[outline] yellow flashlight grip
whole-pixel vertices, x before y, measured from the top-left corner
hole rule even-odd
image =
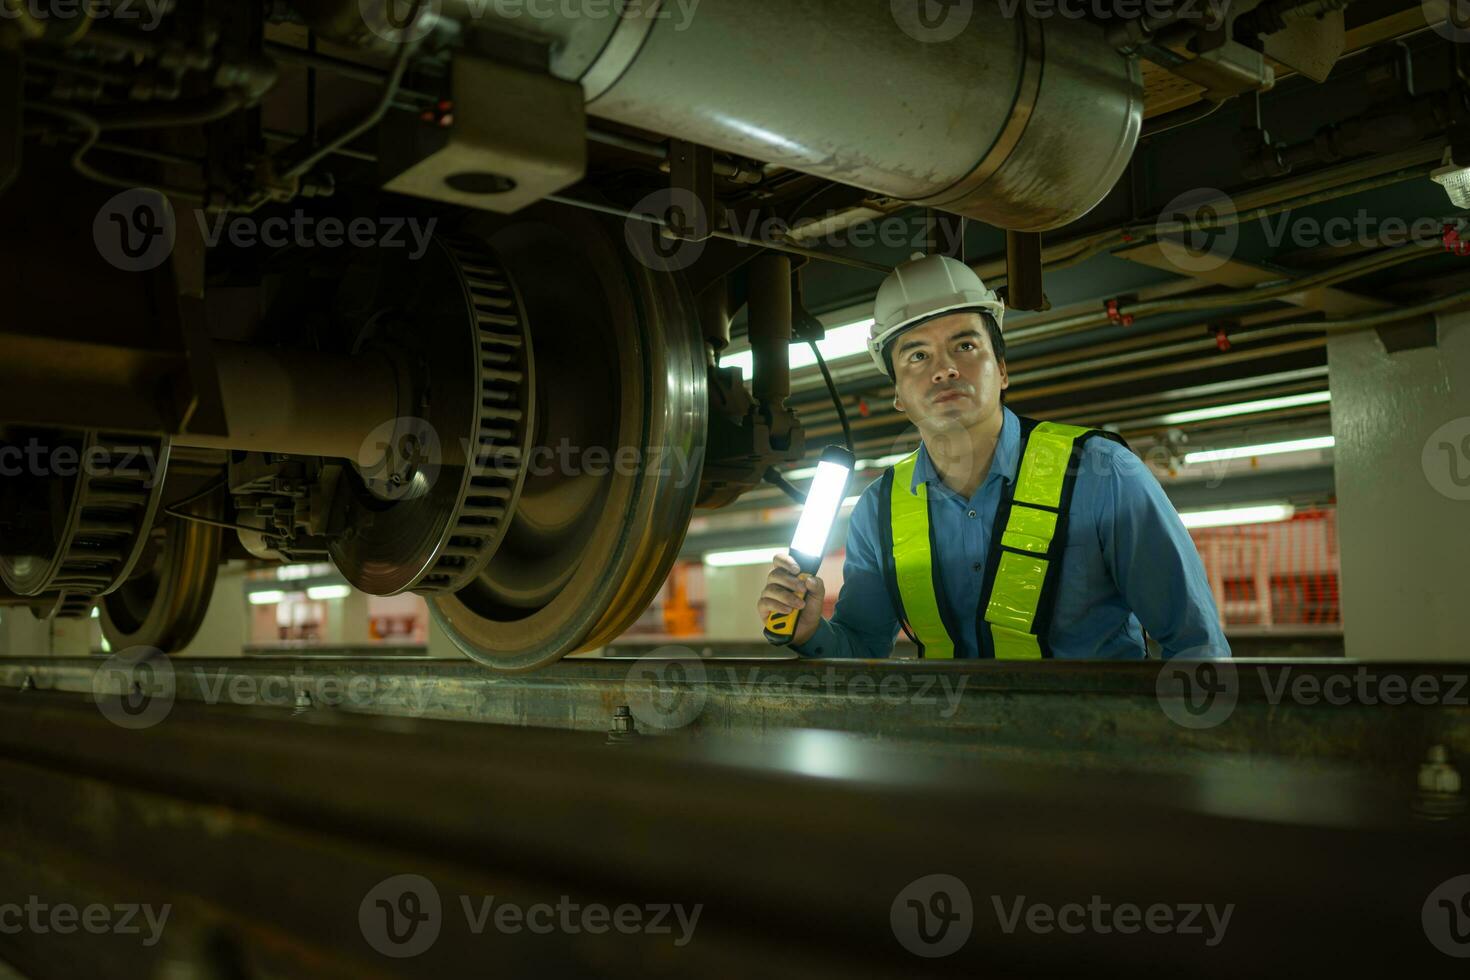
[[[768,614],[763,630],[766,640],[775,645],[785,645],[792,642],[794,632],[801,610],[782,613],[772,613]],[[804,573],[799,576],[800,580],[804,582],[811,577]]]

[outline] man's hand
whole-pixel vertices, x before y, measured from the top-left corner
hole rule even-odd
[[[765,588],[758,602],[758,610],[762,624],[771,613],[785,613],[800,609],[792,641],[795,645],[803,645],[812,638],[821,622],[825,591],[824,583],[816,575],[801,579],[799,565],[786,553],[775,557]]]

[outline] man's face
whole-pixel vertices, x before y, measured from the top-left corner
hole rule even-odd
[[[1008,386],[1006,366],[995,358],[982,316],[971,311],[940,317],[900,334],[891,347],[895,379],[895,408],[922,430],[936,432],[971,428],[1000,411],[1000,395]]]

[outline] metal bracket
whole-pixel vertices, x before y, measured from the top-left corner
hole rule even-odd
[[[674,139],[670,141],[669,154],[670,182],[673,190],[691,198],[694,205],[702,210],[703,221],[699,220],[699,213],[688,215],[682,206],[676,203],[665,216],[668,233],[677,238],[688,241],[705,241],[710,237],[717,215],[714,191],[714,152],[712,148],[687,141]]]

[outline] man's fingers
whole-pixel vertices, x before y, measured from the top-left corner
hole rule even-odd
[[[791,611],[802,608],[804,604],[804,597],[798,595],[790,590],[774,585],[769,585],[762,594],[762,599],[771,601],[781,606],[784,611]]]

